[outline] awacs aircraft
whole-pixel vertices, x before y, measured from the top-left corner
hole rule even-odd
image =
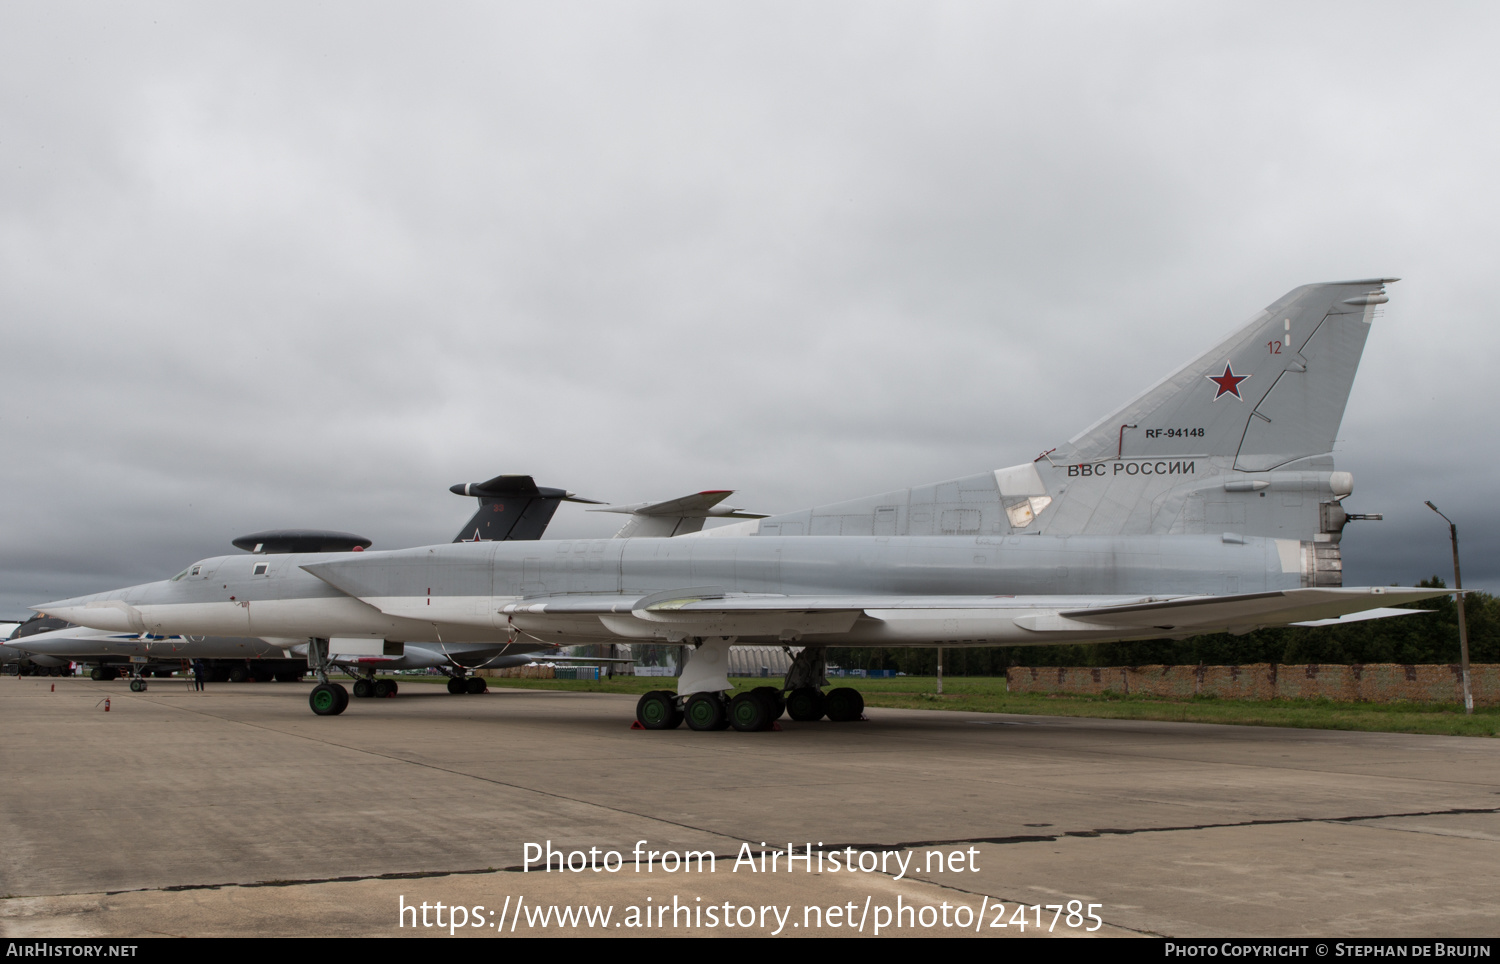
[[[1443,594],[1440,590],[1342,586],[1339,544],[1353,479],[1335,469],[1331,451],[1366,338],[1390,278],[1303,286],[1280,298],[1219,344],[1071,439],[1018,466],[676,538],[456,544],[395,551],[278,557],[260,572],[246,556],[209,559],[171,580],[38,606],[44,612],[95,627],[202,633],[306,634],[320,674],[331,639],[531,638],[564,644],[625,641],[679,644],[687,651],[676,693],[650,692],[638,704],[637,718],[646,728],[760,729],[782,711],[779,700],[761,692],[727,700],[726,655],[731,642],[802,645],[781,687],[793,719],[858,719],[863,699],[851,688],[822,693],[827,646],[992,646],[1114,641],[1251,630],[1335,618]],[[310,698],[315,713],[338,713],[343,706],[325,683]]]

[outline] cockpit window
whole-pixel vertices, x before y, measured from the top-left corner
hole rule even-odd
[[[174,582],[179,581],[188,575],[189,575],[189,569],[185,569],[172,577],[170,581]]]
[[[171,582],[179,581],[190,576],[198,576],[203,568],[202,564],[195,564],[172,577]]]

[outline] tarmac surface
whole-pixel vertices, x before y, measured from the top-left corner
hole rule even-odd
[[[12,937],[268,936],[767,935],[922,936],[1432,937],[1495,936],[1500,879],[1500,740],[870,708],[866,723],[781,724],[781,732],[631,731],[634,698],[529,689],[450,697],[443,687],[411,681],[391,700],[353,700],[342,717],[316,718],[307,707],[308,684],[210,684],[202,695],[180,680],[155,680],[146,694],[85,679],[0,678],[0,935]],[[617,868],[521,872],[527,845],[548,843],[583,867],[588,851]],[[761,854],[791,843],[799,860],[761,871]],[[678,856],[688,850],[715,854],[714,870],[684,869]],[[886,872],[843,869],[863,851]],[[557,918],[554,905],[586,909],[595,919]]]

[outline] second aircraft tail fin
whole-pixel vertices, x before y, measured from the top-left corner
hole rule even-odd
[[[579,497],[563,489],[537,486],[530,475],[501,475],[484,482],[460,484],[449,487],[456,494],[475,497],[479,499],[479,509],[452,541],[456,542],[530,540],[540,539],[560,503],[566,501],[601,505],[598,501]]]

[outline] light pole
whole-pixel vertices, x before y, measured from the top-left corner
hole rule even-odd
[[[1473,704],[1470,680],[1469,655],[1459,561],[1458,541],[1456,531],[1456,525],[1429,500],[1424,503],[1449,524],[1452,547],[1459,632],[1463,696],[1466,714],[1473,714]]]

